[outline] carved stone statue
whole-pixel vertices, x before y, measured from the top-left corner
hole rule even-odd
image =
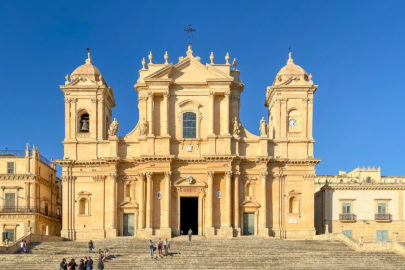
[[[141,122],[140,124],[140,128],[139,133],[141,135],[146,135],[147,130],[148,128],[148,124],[145,118],[146,117],[144,117]]]
[[[232,130],[233,135],[238,136],[239,136],[240,132],[241,123],[238,121],[237,117],[235,117],[233,123],[233,132]]]
[[[83,132],[89,132],[89,128],[88,121],[87,119],[82,119],[82,123],[80,131]]]
[[[111,123],[109,128],[108,131],[109,136],[116,136],[117,133],[119,129],[119,124],[115,117],[114,119]]]
[[[260,121],[260,136],[263,137],[267,137],[267,125],[265,120],[263,116],[262,119]]]

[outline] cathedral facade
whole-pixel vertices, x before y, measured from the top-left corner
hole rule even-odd
[[[312,135],[313,96],[317,88],[312,79],[302,68],[294,63],[290,53],[286,65],[279,71],[273,83],[263,94],[269,121],[257,119],[260,136],[256,136],[245,129],[239,119],[240,97],[244,88],[235,58],[231,63],[228,53],[223,64],[216,63],[214,53],[210,54],[210,62],[204,65],[189,45],[186,56],[180,58],[176,64],[170,63],[167,51],[164,56],[164,63],[156,64],[150,52],[148,64],[144,58],[135,89],[138,94],[139,122],[131,132],[121,137],[116,137],[119,126],[117,119],[113,117],[112,110],[115,105],[113,90],[107,83],[88,55],[84,65],[79,66],[71,75],[67,75],[65,85],[61,86],[65,99],[65,121],[64,158],[57,162],[62,166],[63,200],[62,236],[73,240],[123,236],[148,237],[154,236],[169,237],[187,233],[190,228],[196,234],[208,237],[236,237],[243,235],[273,236],[277,238],[310,239],[315,235],[314,220],[314,190],[315,166],[320,160],[313,157],[314,141]]]

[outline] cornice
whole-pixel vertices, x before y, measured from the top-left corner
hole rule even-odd
[[[347,184],[329,184],[322,187],[321,190],[405,190],[405,185],[401,184],[394,184],[390,185],[384,184],[351,184],[353,185]]]
[[[32,174],[0,174],[0,180],[34,180],[36,179],[36,175]]]

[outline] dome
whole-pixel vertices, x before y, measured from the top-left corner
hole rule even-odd
[[[91,55],[92,54],[88,53],[88,57],[85,61],[85,64],[82,65],[76,68],[72,73],[70,77],[73,80],[80,76],[83,76],[95,82],[101,81],[105,81],[104,80],[99,70],[96,66],[94,66],[92,61],[90,57]]]
[[[312,76],[307,74],[305,70],[301,67],[293,62],[293,60],[291,56],[291,51],[289,54],[289,59],[287,60],[287,64],[282,68],[280,70],[277,74],[273,84],[274,85],[291,84],[293,81],[297,83],[307,83],[312,80]]]

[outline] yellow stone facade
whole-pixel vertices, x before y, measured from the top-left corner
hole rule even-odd
[[[0,150],[0,232],[2,235],[2,244],[7,239],[11,242],[16,240],[30,233],[48,235],[60,235],[61,225],[61,211],[62,205],[61,194],[62,192],[61,181],[56,175],[56,168],[54,162],[50,162],[39,154],[37,147],[33,146],[32,151],[27,144],[26,150]]]
[[[317,175],[315,179],[315,227],[318,234],[342,232],[356,240],[364,242],[368,242],[405,241],[405,206],[404,202],[405,188],[405,176],[381,176],[381,168],[369,168],[357,168],[347,173],[340,170],[338,175]]]
[[[235,58],[231,63],[228,53],[223,63],[216,63],[214,53],[210,54],[210,63],[202,64],[189,45],[186,56],[179,58],[177,64],[170,63],[167,51],[163,56],[165,63],[155,64],[152,52],[148,56],[148,63],[143,59],[139,77],[134,87],[138,94],[139,122],[131,132],[117,138],[118,122],[111,113],[115,105],[113,90],[106,82],[98,69],[94,66],[89,54],[84,65],[78,67],[71,75],[67,75],[65,84],[61,86],[65,99],[65,123],[64,158],[58,162],[62,167],[63,193],[63,213],[62,236],[71,239],[89,239],[130,235],[138,237],[148,237],[152,236],[169,237],[185,233],[192,227],[195,234],[211,237],[234,237],[250,234],[267,237],[302,239],[310,239],[315,235],[314,220],[314,190],[315,166],[320,160],[314,158],[312,130],[313,98],[317,86],[313,84],[311,76],[293,62],[290,54],[286,65],[279,71],[273,83],[263,94],[268,113],[269,122],[256,120],[261,136],[256,136],[245,129],[239,119],[240,97],[244,88]]]

